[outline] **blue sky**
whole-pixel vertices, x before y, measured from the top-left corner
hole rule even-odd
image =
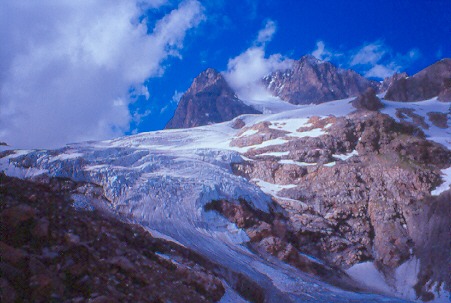
[[[171,117],[176,104],[171,104],[160,114],[161,109],[167,106],[175,91],[182,92],[186,90],[195,76],[207,67],[213,67],[221,71],[227,70],[228,60],[239,55],[251,46],[258,33],[270,19],[276,23],[276,33],[266,47],[266,55],[279,54],[294,59],[313,52],[319,43],[332,53],[329,60],[338,65],[348,68],[352,56],[364,47],[370,45],[378,46],[377,51],[384,54],[379,63],[388,65],[395,61],[398,69],[412,74],[441,58],[451,56],[451,1],[445,1],[314,1],[290,0],[288,1],[203,1],[207,18],[191,34],[182,52],[183,60],[175,58],[167,61],[168,66],[163,77],[150,80],[148,87],[153,99],[154,111],[139,125],[138,130],[153,130],[162,128]],[[352,66],[364,75],[366,66]],[[412,50],[412,58],[408,57]]]
[[[235,89],[239,90],[240,83],[255,80],[265,73],[281,67],[291,59],[299,59],[302,55],[311,54],[345,68],[351,68],[368,77],[381,78],[395,72],[405,71],[412,74],[443,57],[451,57],[451,1],[440,0],[428,1],[389,0],[369,1],[323,1],[181,0],[127,0],[65,1],[43,0],[38,3],[31,1],[1,0],[2,6],[0,13],[0,38],[5,46],[0,49],[0,139],[18,147],[53,147],[76,141],[106,139],[132,133],[161,129],[172,116],[180,96],[190,85],[193,78],[208,67],[212,67],[224,73]]]

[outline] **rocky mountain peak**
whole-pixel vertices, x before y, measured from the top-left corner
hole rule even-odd
[[[225,88],[229,88],[223,76],[216,70],[212,68],[209,68],[199,74],[194,80],[189,90],[196,92],[203,90],[210,86],[217,85],[221,86]]]
[[[321,63],[325,63],[326,61],[321,60],[317,58],[312,55],[308,54],[307,54],[303,56],[298,60],[298,63],[303,64],[316,65]]]
[[[242,114],[254,114],[260,112],[242,102],[235,94],[222,75],[214,69],[209,68],[198,75],[194,80],[191,86],[180,100],[179,104],[173,117],[164,128],[168,129],[181,128],[186,128],[217,123],[230,120]]]
[[[384,78],[384,79],[380,87],[380,91],[383,92],[388,90],[388,89],[392,84],[400,79],[409,77],[408,76],[408,74],[404,72],[402,73],[396,73],[389,77]]]
[[[446,92],[450,90],[451,74],[451,58],[445,58],[427,67],[411,77],[403,77],[396,79],[388,89],[384,99],[399,101],[417,101],[429,99],[440,95],[440,100],[447,101],[446,96],[451,95]],[[451,97],[449,99],[451,102]]]
[[[339,68],[328,62],[319,60],[311,55],[305,55],[293,64],[292,69],[274,72],[263,79],[264,84],[272,94],[279,97],[283,100],[293,104],[318,104],[328,101],[346,98],[359,95],[364,92],[367,88],[371,87],[377,89],[378,83],[367,79],[353,71]]]

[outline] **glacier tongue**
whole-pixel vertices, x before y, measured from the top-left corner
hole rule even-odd
[[[25,178],[31,178],[44,174],[54,177],[61,177],[101,185],[110,204],[106,206],[118,215],[164,235],[198,252],[224,267],[246,276],[266,290],[266,297],[269,302],[382,302],[399,302],[400,300],[374,295],[358,294],[341,290],[324,283],[276,259],[267,260],[248,250],[242,243],[248,240],[246,233],[214,212],[205,212],[204,207],[209,201],[223,199],[236,204],[239,199],[245,199],[254,207],[267,213],[272,206],[271,198],[244,178],[233,174],[230,164],[242,161],[240,154],[228,146],[229,139],[237,132],[225,124],[215,126],[184,130],[158,132],[133,136],[109,141],[74,144],[58,150],[48,151],[44,150],[17,152],[0,159],[0,170]]]

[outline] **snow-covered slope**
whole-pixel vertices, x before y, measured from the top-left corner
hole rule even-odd
[[[140,134],[108,141],[73,144],[57,150],[16,151],[0,159],[0,169],[9,175],[24,178],[35,178],[42,174],[98,184],[102,186],[110,203],[107,207],[118,215],[143,225],[150,230],[176,241],[199,252],[212,260],[247,276],[267,290],[267,299],[273,302],[395,302],[399,300],[376,295],[352,293],[335,288],[275,259],[266,260],[247,249],[243,243],[249,240],[245,232],[214,212],[206,212],[203,207],[212,200],[226,200],[237,204],[241,198],[250,202],[255,209],[267,212],[274,206],[270,194],[277,195],[263,182],[253,183],[232,173],[231,164],[243,162],[242,152],[263,147],[269,141],[249,147],[230,146],[230,142],[239,135],[240,129],[233,129],[234,121],[188,129],[160,131]],[[354,110],[350,104],[350,98],[313,106],[298,106],[286,111],[277,110],[277,114],[247,115],[239,117],[248,127],[266,121],[296,137],[321,135],[321,133],[295,131],[306,124],[307,118],[314,116],[326,117],[330,115],[343,116]],[[446,104],[435,100],[408,104],[384,101],[386,107],[383,111],[396,118],[396,109],[409,106],[420,115],[426,116],[432,106],[435,111],[446,112]],[[425,134],[450,148],[449,129],[431,127]],[[276,139],[271,144],[280,145],[286,141]]]

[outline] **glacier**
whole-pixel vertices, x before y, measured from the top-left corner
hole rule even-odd
[[[232,121],[219,124],[199,127],[191,129],[157,131],[105,141],[71,144],[57,150],[22,150],[6,151],[0,161],[0,170],[11,176],[29,179],[36,179],[43,175],[52,177],[69,178],[75,181],[96,184],[102,188],[106,199],[104,208],[122,219],[142,225],[155,235],[171,239],[201,254],[221,266],[246,276],[266,290],[266,301],[271,302],[405,302],[386,294],[364,294],[342,290],[319,280],[274,258],[262,257],[248,249],[245,244],[248,239],[246,233],[215,212],[206,212],[204,206],[213,200],[226,200],[233,203],[239,203],[239,199],[245,199],[256,209],[267,212],[274,206],[271,193],[276,194],[277,190],[265,190],[266,185],[261,182],[254,184],[242,177],[233,174],[230,164],[243,162],[241,154],[249,148],[230,147],[230,141],[237,136],[239,130],[232,128]],[[245,115],[240,117],[248,126],[263,121],[277,121],[293,132],[293,118],[303,124],[310,116],[346,115],[353,110],[348,99],[311,106],[298,106],[290,111],[259,115]],[[444,130],[431,128],[428,136],[451,147]],[[422,106],[436,105],[442,110],[443,105],[436,100],[409,104],[420,113]],[[407,105],[384,101],[387,106],[384,111],[395,118],[395,108]],[[229,286],[222,302],[237,302],[238,296]],[[284,144],[280,140],[272,144]],[[80,206],[87,202],[81,201]]]

